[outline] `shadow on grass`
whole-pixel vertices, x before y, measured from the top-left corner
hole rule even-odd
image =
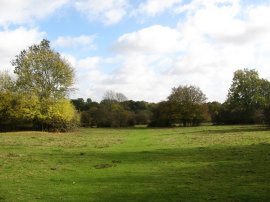
[[[224,129],[224,126],[220,126],[223,129],[219,129],[219,126],[214,126],[212,127],[214,128],[208,127],[207,129],[198,131],[195,133],[207,133],[214,134],[219,133],[217,134],[235,133],[240,133],[255,132],[270,131],[270,127],[265,125],[242,125],[240,126],[235,125],[231,126],[226,126],[231,128],[228,128]]]
[[[171,129],[180,130],[178,131],[184,130],[185,134],[186,133],[222,133],[220,134],[229,133],[238,133],[251,132],[270,131],[270,126],[264,125],[206,125],[205,126],[201,126],[181,127],[183,126],[177,127],[150,127],[144,126],[146,127],[138,127],[118,128],[113,128],[115,130],[156,130]],[[195,128],[196,129],[205,128],[205,130],[192,131],[190,132],[185,131],[186,130],[193,129]],[[112,128],[108,128],[106,129],[111,130]],[[223,129],[218,129],[221,128]],[[225,130],[224,128],[225,126]]]
[[[119,173],[113,177],[101,177],[95,182],[101,186],[112,184],[107,189],[96,195],[96,201],[269,201],[270,197],[269,193],[270,189],[270,144],[260,143],[262,144],[253,145],[242,147],[206,148],[187,149],[171,150],[172,149],[155,151],[128,153],[110,153],[100,154],[102,159],[109,161],[113,159],[119,159],[131,169],[126,173]]]
[[[62,196],[63,201],[105,201],[115,202],[122,201],[188,201],[244,201],[270,201],[270,144],[266,143],[261,143],[252,145],[227,147],[204,147],[188,149],[187,148],[154,150],[131,152],[123,152],[115,151],[111,152],[101,151],[86,151],[83,156],[76,152],[63,152],[55,153],[47,158],[62,159],[62,163],[73,163],[74,167],[74,172],[70,170],[70,175],[61,176],[61,171],[55,176],[62,179],[60,186],[66,186],[66,189],[55,186],[54,195],[50,195],[50,200],[56,200],[58,196]],[[112,164],[116,162],[114,166],[96,170],[95,165],[100,164]],[[75,179],[76,185],[69,185],[71,178]],[[80,170],[86,165],[88,166],[87,170]]]

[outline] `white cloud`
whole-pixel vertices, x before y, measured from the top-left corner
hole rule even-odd
[[[88,36],[86,35],[80,35],[82,36],[74,37],[66,36],[62,36],[58,37],[54,42],[53,40],[53,45],[58,47],[71,48],[76,48],[84,46],[87,46],[91,48],[94,48],[93,42],[95,38],[95,36],[93,35]]]
[[[86,15],[90,21],[100,21],[106,25],[110,25],[115,24],[122,20],[123,18],[126,14],[126,9],[128,6],[128,1],[126,0],[77,0],[75,3],[75,8],[79,11]]]
[[[101,58],[97,56],[82,58],[84,59],[78,59],[68,54],[62,54],[71,64],[75,69],[76,76],[75,80],[76,82],[74,88],[75,86],[76,91],[71,94],[71,97],[76,98],[81,97],[86,98],[90,98],[94,100],[100,100],[102,97],[104,91],[102,90],[100,86],[104,87],[104,82],[108,76],[108,75],[105,74],[101,72],[100,67],[104,61],[106,63],[106,59]],[[103,83],[103,85],[100,84]]]
[[[0,47],[0,70],[4,69],[13,71],[13,69],[11,66],[10,61],[24,49],[26,49],[30,46],[41,41],[45,34],[44,32],[40,32],[37,28],[28,29],[21,27],[18,28],[14,30],[10,30],[0,31],[0,42],[1,46]]]
[[[136,32],[130,33],[125,34],[119,37],[113,47],[113,49],[119,52],[142,52],[146,53],[149,52],[164,53],[173,52],[177,51],[181,49],[181,34],[176,30],[169,27],[162,26],[158,25],[153,25],[153,26],[140,30]]]
[[[153,17],[164,12],[165,11],[182,2],[182,0],[148,0],[140,4],[139,5],[137,9],[133,10],[132,15],[134,16],[143,14],[148,16]]]
[[[193,0],[188,3],[177,6],[179,7],[174,8],[174,10],[176,13],[180,13],[187,12],[190,14],[192,13],[196,13],[198,10],[199,9],[203,9],[215,6],[221,7],[226,6],[236,6],[240,5],[240,1],[242,0],[206,0],[208,1],[202,0]]]
[[[124,93],[127,97],[135,100],[158,101],[166,98],[171,87],[167,88],[170,84],[172,85],[170,80],[155,70],[158,62],[162,59],[162,56],[155,55],[133,54],[126,54],[122,56],[122,60],[121,67],[110,75],[109,80],[107,80],[107,86],[120,92]]]
[[[79,61],[78,60],[78,64],[77,68],[84,69],[93,69],[97,68],[98,64],[101,62],[101,58],[99,57],[88,57],[83,59]]]
[[[29,0],[25,1],[19,0],[1,0],[0,3],[0,25],[7,27],[10,24],[18,24],[31,23],[34,19],[38,19],[46,17],[57,9],[61,7],[69,1],[70,0],[45,0],[47,1],[41,0]]]

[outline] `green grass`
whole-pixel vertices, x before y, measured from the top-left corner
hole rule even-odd
[[[236,201],[270,201],[270,130],[262,126],[203,126],[191,128],[152,129],[141,128],[127,129],[82,129],[75,133],[62,134],[34,132],[0,133],[0,201],[104,201],[108,202],[119,201],[165,201]]]

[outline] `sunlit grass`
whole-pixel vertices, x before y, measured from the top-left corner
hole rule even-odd
[[[52,133],[30,132],[0,133],[0,201],[270,201],[270,132],[267,127],[261,126],[201,126],[203,127],[185,128],[151,129],[142,128],[120,129],[84,129],[71,133]]]

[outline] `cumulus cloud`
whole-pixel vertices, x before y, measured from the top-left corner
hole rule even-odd
[[[54,41],[53,42],[53,46],[68,48],[76,48],[84,46],[87,46],[91,48],[94,48],[93,42],[95,38],[95,36],[93,35],[88,36],[86,35],[82,35],[77,37],[64,36],[60,36]]]
[[[14,30],[10,30],[0,31],[0,45],[1,43],[0,50],[0,70],[9,70],[14,71],[11,67],[10,61],[24,49],[25,49],[32,45],[41,41],[45,34],[44,32],[41,32],[36,28],[27,29],[22,27],[20,27]]]
[[[70,61],[75,69],[76,75],[76,83],[75,87],[76,91],[73,93],[72,97],[77,98],[79,97],[88,98],[99,101],[102,97],[105,91],[104,89],[106,85],[106,80],[108,79],[108,75],[106,73],[102,72],[100,67],[105,63],[106,63],[107,59],[106,58],[102,58],[98,56],[88,57],[81,59],[77,59],[69,55],[65,55],[65,59],[66,58]]]
[[[10,24],[18,24],[31,23],[34,19],[38,19],[46,17],[51,14],[68,2],[70,0],[45,0],[47,1],[41,0],[29,0],[25,1],[17,0],[1,0],[0,3],[0,25],[7,27]]]
[[[167,10],[172,8],[175,6],[179,5],[182,1],[183,0],[165,0],[167,1],[161,0],[148,0],[139,4],[138,8],[134,9],[131,14],[133,16],[142,15],[146,15],[150,17],[153,17],[157,15],[161,14]]]
[[[126,10],[128,6],[128,1],[126,0],[77,0],[75,3],[75,8],[80,12],[81,12],[87,16],[90,21],[100,21],[106,25],[110,25],[115,24],[122,20],[123,18],[126,14]]]
[[[139,4],[138,8],[133,10],[132,13],[133,16],[140,15],[146,15],[152,17],[153,17],[164,12],[165,11],[182,2],[182,0],[165,0],[167,1],[161,0],[148,0]]]
[[[78,61],[77,68],[79,68],[81,70],[89,70],[96,69],[100,63],[101,62],[101,58],[96,56],[97,57],[89,57],[82,59]]]
[[[137,100],[155,101],[159,101],[166,98],[171,87],[167,88],[172,84],[170,79],[156,70],[157,64],[161,61],[163,56],[159,55],[152,55],[136,54],[133,53],[129,54],[125,54],[122,59],[121,67],[112,73],[109,80],[107,80],[107,84],[114,89],[123,93],[128,97]]]
[[[154,52],[161,53],[165,53],[178,51],[181,47],[181,34],[176,30],[169,27],[158,25],[153,25],[153,26],[142,29],[136,32],[128,33],[123,35],[119,37],[113,47],[113,49],[119,52],[143,52],[147,53],[148,52],[152,53]]]

